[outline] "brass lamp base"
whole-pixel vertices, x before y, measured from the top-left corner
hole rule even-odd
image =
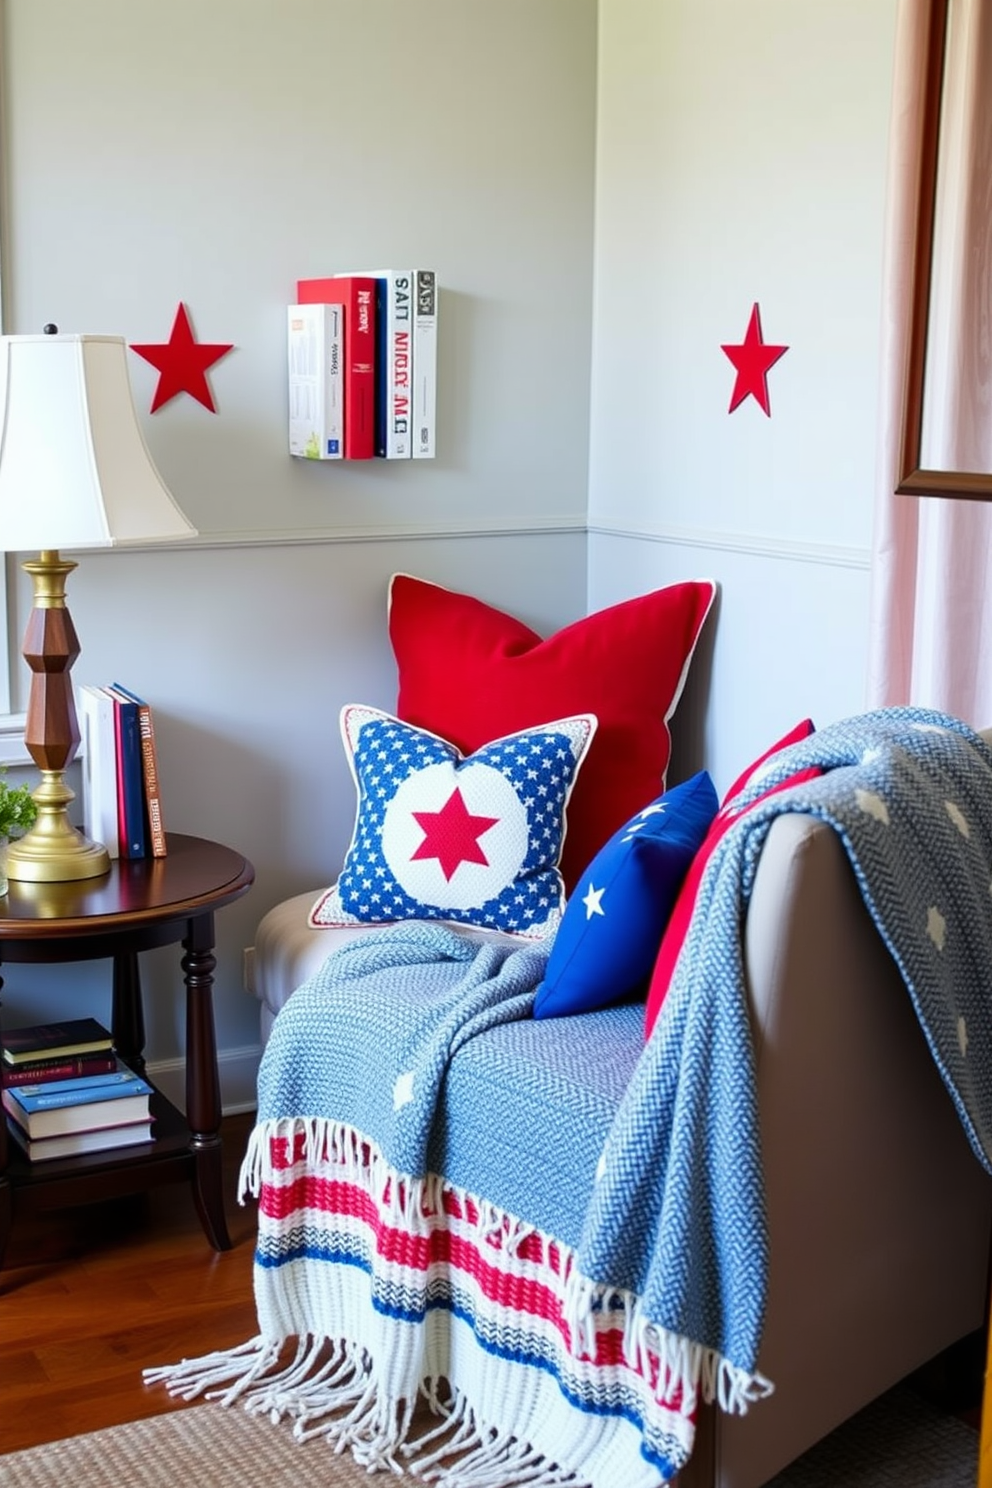
[[[33,791],[33,798],[38,807],[38,818],[29,832],[8,844],[7,875],[11,881],[39,883],[66,882],[98,876],[109,871],[110,859],[106,847],[88,839],[69,822],[66,806],[75,798],[72,790],[66,785],[61,771],[43,771],[40,785]]]
[[[63,778],[79,745],[79,731],[70,677],[71,668],[79,653],[78,639],[65,602],[65,580],[77,565],[71,560],[63,560],[56,549],[43,550],[39,558],[22,564],[34,583],[34,604],[25,634],[23,655],[32,673],[24,742],[42,777],[32,796],[39,811],[34,825],[24,836],[9,843],[7,875],[12,882],[53,883],[85,879],[109,872],[110,860],[107,848],[86,838],[68,821],[67,809],[75,794]]]

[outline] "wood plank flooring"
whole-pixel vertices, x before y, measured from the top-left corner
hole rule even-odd
[[[183,1184],[168,1185],[125,1201],[65,1210],[16,1222],[0,1276],[0,1454],[182,1407],[161,1387],[142,1384],[141,1369],[240,1343],[257,1332],[251,1277],[257,1214],[252,1200],[242,1207],[236,1201],[237,1174],[254,1118],[251,1114],[226,1119],[223,1125],[226,1211],[233,1249],[215,1253],[200,1227],[189,1187]]]

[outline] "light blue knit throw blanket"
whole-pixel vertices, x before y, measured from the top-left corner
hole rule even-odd
[[[992,974],[992,752],[968,726],[943,714],[917,709],[885,709],[829,726],[774,758],[741,798],[744,805],[801,768],[819,764],[827,773],[758,804],[727,832],[708,865],[685,946],[661,1015],[609,1122],[597,1175],[578,1196],[581,1233],[573,1238],[577,1197],[560,1178],[561,1239],[574,1244],[589,1306],[616,1287],[636,1296],[649,1322],[701,1348],[703,1374],[715,1364],[748,1381],[756,1369],[766,1290],[767,1254],[755,1081],[742,961],[743,923],[762,846],[773,819],[783,810],[808,812],[833,825],[845,846],[869,911],[901,971],[931,1049],[977,1155],[992,1172],[992,1021],[987,1014]],[[426,1174],[432,1128],[450,1062],[461,1045],[486,1028],[527,1020],[546,959],[542,948],[468,943],[437,924],[396,926],[344,947],[292,998],[275,1023],[259,1074],[259,1120],[312,1115],[349,1123],[375,1140],[392,1167],[415,1178]],[[545,1215],[553,1173],[542,1171],[540,1153],[567,1140],[560,1107],[550,1100],[521,1139],[520,1173],[487,1171],[482,1159],[471,1189],[483,1196],[498,1192],[525,1217],[537,1181]],[[513,1121],[512,1108],[459,1104],[448,1090],[442,1103],[448,1123]],[[593,1043],[592,1058],[611,1056]]]

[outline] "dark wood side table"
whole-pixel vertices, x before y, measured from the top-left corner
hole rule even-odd
[[[112,1027],[118,1054],[135,1072],[144,1074],[144,1023],[138,961],[140,951],[181,942],[186,995],[186,1116],[155,1089],[151,1098],[154,1140],[135,1146],[31,1163],[8,1135],[6,1121],[0,1118],[0,1265],[15,1215],[117,1197],[169,1182],[190,1181],[197,1211],[207,1237],[218,1251],[231,1248],[222,1197],[221,1104],[212,998],[214,959],[214,912],[245,894],[254,880],[254,867],[240,854],[215,842],[169,833],[167,857],[113,861],[107,875],[72,883],[36,884],[11,882],[7,896],[0,898],[0,963],[52,964],[106,958],[113,960]]]

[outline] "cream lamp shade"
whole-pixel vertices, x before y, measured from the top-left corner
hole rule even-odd
[[[53,548],[74,549],[172,541],[196,536],[196,531],[178,507],[152,461],[135,410],[127,368],[125,341],[118,337],[52,334],[0,337],[0,546],[9,553]]]
[[[110,870],[105,845],[88,840],[68,820],[67,807],[75,796],[63,777],[79,745],[79,729],[69,671],[81,650],[65,601],[65,580],[77,565],[57,551],[174,542],[197,534],[177,505],[150,457],[133,403],[123,337],[59,334],[53,326],[50,334],[0,337],[0,549],[7,552],[39,551],[39,558],[22,564],[34,581],[34,604],[21,649],[32,674],[25,732],[25,746],[41,772],[41,783],[33,793],[39,816],[30,831],[8,847],[8,877],[15,882],[47,883],[93,877]]]

